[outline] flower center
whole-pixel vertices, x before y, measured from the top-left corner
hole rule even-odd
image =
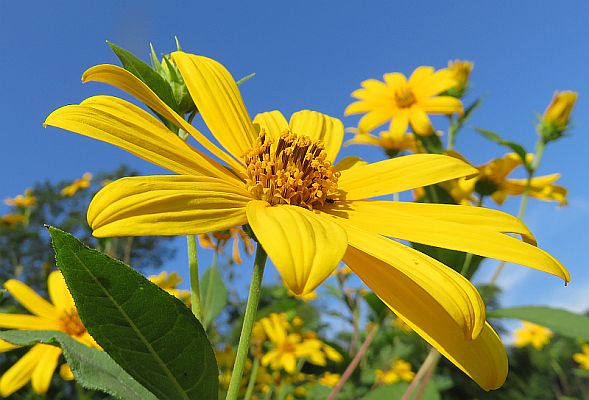
[[[399,88],[395,91],[394,97],[398,107],[401,108],[407,108],[414,104],[416,99],[411,89],[408,85],[406,85]]]
[[[60,320],[62,326],[62,330],[66,333],[71,336],[80,336],[85,333],[86,333],[86,329],[79,317],[77,310],[73,309],[72,308],[69,312],[65,310]]]
[[[285,204],[300,206],[311,210],[322,207],[327,202],[332,201],[330,197],[336,193],[339,174],[327,159],[327,153],[322,142],[312,140],[307,136],[284,132],[276,144],[262,132],[259,137],[255,146],[246,152],[244,159],[247,169],[246,185],[248,190],[258,199],[266,201],[272,205]]]

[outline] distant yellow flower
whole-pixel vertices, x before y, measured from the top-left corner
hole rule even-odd
[[[455,86],[451,88],[450,92],[458,97],[462,96],[468,84],[468,80],[474,66],[472,62],[468,61],[458,60],[448,61],[448,70],[451,71],[456,82]]]
[[[461,161],[443,155],[421,154],[405,156],[370,164],[353,163],[339,169],[333,166],[343,140],[344,128],[340,120],[310,110],[295,112],[288,122],[278,110],[259,114],[251,121],[233,76],[220,63],[206,57],[177,52],[171,54],[205,123],[221,148],[172,110],[132,73],[112,65],[100,65],[87,70],[82,80],[106,82],[122,88],[193,137],[200,145],[193,147],[144,110],[124,100],[109,96],[94,96],[79,104],[60,108],[47,117],[45,123],[112,143],[177,174],[119,179],[100,190],[90,204],[87,217],[95,237],[199,234],[248,224],[289,288],[297,294],[310,293],[332,274],[342,259],[391,309],[408,322],[410,326],[485,389],[501,387],[507,373],[507,357],[500,340],[485,319],[485,306],[475,287],[456,271],[392,238],[458,250],[529,266],[569,280],[569,274],[559,262],[537,247],[529,230],[513,216],[485,208],[370,200],[366,200],[473,174],[477,170]],[[456,83],[447,70],[434,73],[433,68],[423,67],[414,72],[408,83],[401,74],[387,74],[388,83],[403,82],[400,87],[369,83],[365,87],[387,89],[387,108],[394,106],[393,132],[405,131],[410,120],[418,134],[432,130],[426,112],[446,114],[463,110],[458,99],[434,96]],[[523,234],[525,242],[503,233]],[[374,125],[376,116],[383,121],[378,111],[367,121]]]
[[[32,206],[37,203],[37,199],[32,193],[32,189],[26,189],[24,196],[20,194],[12,198],[8,198],[3,202],[7,205],[10,205],[23,208]]]
[[[391,385],[400,381],[404,381],[409,382],[414,379],[415,374],[412,370],[411,364],[406,361],[400,359],[396,359],[392,365],[391,369],[383,371],[377,368],[375,372],[377,383],[387,385]]]
[[[182,282],[182,278],[178,274],[177,272],[168,273],[168,272],[163,271],[158,275],[152,275],[148,277],[149,280],[179,299],[184,302],[190,302],[190,293],[188,290],[178,289],[178,285]]]
[[[319,383],[324,386],[331,388],[335,387],[336,385],[339,381],[341,376],[338,374],[333,373],[329,372],[325,372],[319,379]]]
[[[522,327],[518,329],[514,332],[515,338],[514,345],[517,347],[525,347],[530,345],[539,350],[549,343],[553,333],[549,329],[539,325],[525,321],[522,321]]]
[[[358,128],[365,132],[368,132],[390,120],[389,133],[396,136],[404,134],[410,124],[414,133],[421,135],[430,135],[435,133],[427,114],[444,114],[463,113],[463,107],[461,101],[454,97],[437,95],[457,85],[454,75],[448,68],[435,71],[433,67],[421,66],[416,69],[408,80],[403,74],[397,72],[384,74],[384,82],[373,79],[367,80],[361,83],[362,88],[353,92],[352,96],[360,100],[349,105],[345,111],[344,115],[367,113],[359,121]]]
[[[25,216],[21,214],[9,213],[8,214],[2,215],[0,218],[0,222],[3,224],[8,225],[12,225],[14,224],[23,222],[25,220]]]
[[[77,179],[67,186],[61,190],[61,195],[67,197],[71,197],[75,195],[78,191],[89,187],[91,183],[91,180],[93,176],[91,173],[87,172],[79,179]]]
[[[344,145],[360,144],[378,146],[382,148],[388,156],[396,156],[405,151],[415,153],[417,150],[418,144],[413,133],[398,133],[387,131],[380,132],[378,137],[369,133],[364,133],[356,128],[348,128],[347,131],[355,133],[354,137],[346,141]]]
[[[201,234],[198,236],[201,247],[215,250],[222,254],[227,243],[231,240],[233,240],[232,247],[232,262],[236,264],[241,264],[242,260],[240,250],[240,245],[241,243],[247,256],[251,255],[254,251],[254,246],[252,241],[248,235],[241,228],[233,227],[226,230],[206,233]]]
[[[570,91],[564,91],[560,92],[556,91],[551,102],[545,111],[542,117],[542,122],[546,124],[554,126],[557,129],[562,130],[566,129],[569,123],[571,113],[577,98],[577,93]]]
[[[582,351],[579,353],[575,353],[573,356],[573,360],[578,363],[579,363],[581,368],[585,370],[589,371],[589,344],[584,344],[582,347]]]
[[[60,272],[54,271],[48,276],[48,290],[52,303],[48,302],[23,283],[13,279],[6,281],[4,285],[9,293],[34,315],[8,314],[0,314],[0,327],[12,329],[33,330],[50,330],[63,332],[87,346],[98,348],[97,344],[89,334],[79,318],[76,307]],[[30,380],[34,391],[39,394],[46,393],[62,352],[61,348],[52,345],[36,344],[25,355],[3,374],[0,380],[0,395],[7,397],[21,388]],[[0,351],[10,350],[19,346],[9,346],[4,342],[0,347]]]
[[[500,158],[494,159],[487,163],[478,167],[480,172],[479,176],[472,181],[477,183],[475,187],[478,192],[491,197],[497,204],[501,205],[508,196],[515,196],[522,195],[525,191],[527,183],[527,179],[511,179],[507,176],[512,173],[514,169],[523,164],[521,158],[514,153],[510,153]],[[530,188],[528,193],[530,197],[546,201],[556,201],[562,206],[567,204],[567,190],[563,187],[554,183],[560,178],[560,174],[552,174],[543,176],[535,177],[531,180]]]

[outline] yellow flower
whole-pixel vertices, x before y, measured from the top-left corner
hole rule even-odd
[[[551,102],[545,111],[542,117],[542,123],[550,125],[561,131],[566,129],[569,123],[571,113],[577,98],[577,93],[570,91],[564,91],[560,92],[556,91]]]
[[[1,223],[7,225],[11,225],[22,222],[25,220],[25,216],[21,214],[9,213],[8,214],[2,215],[0,218]]]
[[[338,374],[333,373],[329,372],[325,372],[319,379],[319,383],[324,386],[331,388],[335,387],[336,385],[339,381],[341,376]]]
[[[289,295],[302,300],[305,302],[307,302],[318,299],[317,298],[317,294],[316,291],[313,291],[302,295],[298,295],[290,290],[289,291]]]
[[[7,205],[10,205],[23,208],[32,206],[37,203],[37,199],[32,193],[32,189],[28,188],[30,189],[26,189],[24,196],[20,194],[13,198],[8,198],[3,202]]]
[[[0,314],[0,327],[12,329],[61,331],[89,347],[99,347],[89,334],[79,318],[76,307],[60,272],[54,271],[48,276],[48,290],[52,303],[48,302],[23,283],[13,279],[6,281],[4,285],[7,291],[23,306],[35,315],[21,314]],[[0,380],[0,395],[6,397],[20,389],[30,380],[34,391],[39,394],[46,393],[48,389],[62,352],[61,348],[52,345],[35,344],[25,355],[3,374]],[[17,347],[9,345],[5,342],[0,344],[0,351],[7,351]]]
[[[485,195],[489,195],[497,204],[501,205],[508,196],[515,196],[522,195],[525,191],[527,183],[527,179],[509,179],[508,176],[516,168],[522,164],[521,158],[514,153],[510,153],[500,158],[494,159],[487,163],[478,167],[480,172],[479,176],[472,182],[476,182],[475,190]],[[532,178],[529,191],[529,196],[540,200],[549,201],[556,201],[562,206],[567,204],[567,190],[563,187],[554,183],[559,179],[560,174],[551,174]]]
[[[518,329],[514,332],[515,339],[514,344],[517,347],[525,347],[530,345],[539,350],[549,343],[553,333],[549,329],[539,325],[525,321],[522,321],[522,327]]]
[[[581,368],[585,370],[589,371],[589,344],[584,344],[582,347],[582,351],[579,353],[575,353],[573,356],[573,360],[578,363],[579,363]]]
[[[368,132],[390,120],[389,132],[393,135],[397,136],[405,133],[410,124],[414,133],[421,135],[430,135],[435,133],[427,114],[450,114],[463,112],[463,106],[459,99],[449,96],[437,96],[441,93],[457,85],[454,73],[447,69],[435,71],[433,67],[421,66],[416,69],[408,80],[403,74],[397,72],[384,74],[384,82],[373,79],[367,80],[361,83],[362,88],[353,92],[352,96],[360,100],[349,105],[345,111],[344,115],[367,113],[359,121],[358,128],[364,132]]]
[[[193,137],[200,144],[198,149],[178,137],[156,118],[125,100],[109,96],[93,96],[80,104],[62,107],[47,117],[45,123],[117,145],[178,175],[122,178],[99,190],[89,207],[87,217],[95,237],[199,234],[248,224],[291,291],[299,295],[310,293],[344,261],[395,313],[486,390],[501,386],[507,374],[507,358],[500,339],[485,321],[485,306],[475,287],[461,275],[433,259],[389,237],[462,251],[521,264],[554,274],[568,281],[570,275],[558,261],[535,245],[534,238],[522,222],[503,212],[477,207],[365,200],[474,174],[478,171],[461,161],[444,155],[422,154],[400,157],[371,164],[357,162],[333,164],[341,147],[344,130],[341,121],[314,111],[298,111],[287,121],[279,111],[260,113],[251,121],[233,77],[220,63],[205,57],[175,51],[172,56],[206,125],[224,150],[174,112],[141,81],[129,72],[114,65],[99,65],[85,72],[83,81],[102,81],[124,89]],[[451,112],[462,108],[457,100],[431,97],[454,84],[446,72],[435,72],[425,66],[417,70],[406,85],[420,101],[411,111],[412,121],[420,128],[426,113],[419,108],[425,103],[430,111]],[[523,242],[505,232],[522,234]],[[290,346],[296,348],[301,343],[292,338]],[[387,78],[396,83],[400,74]]]
[[[372,145],[381,147],[388,156],[393,157],[404,151],[407,151],[415,153],[418,147],[414,134],[405,132],[397,133],[389,131],[384,131],[380,132],[378,137],[369,133],[365,133],[356,128],[348,128],[347,131],[355,133],[354,137],[346,141],[345,145],[357,144]]]
[[[457,97],[461,97],[466,89],[468,84],[468,80],[474,66],[472,62],[460,60],[448,61],[448,70],[451,71],[456,82],[456,85],[449,90],[454,91]]]
[[[404,381],[409,382],[414,379],[415,374],[412,370],[411,364],[406,361],[399,359],[394,361],[391,369],[385,371],[378,369],[375,370],[377,383],[387,385],[391,385],[399,381]]]
[[[158,275],[150,275],[148,279],[172,295],[184,302],[190,302],[190,292],[186,290],[178,289],[177,286],[182,282],[182,278],[178,274],[177,272],[168,273],[168,272],[163,271]]]
[[[67,197],[71,197],[75,195],[79,190],[84,189],[89,187],[93,176],[91,173],[87,172],[79,179],[77,179],[67,186],[61,190],[61,195]]]
[[[223,253],[225,245],[232,239],[233,240],[232,247],[232,262],[236,264],[241,264],[242,260],[240,250],[240,243],[243,243],[243,248],[248,256],[252,254],[254,250],[254,246],[251,239],[249,237],[241,228],[230,228],[226,230],[208,233],[199,234],[199,242],[201,247],[216,250],[220,253]]]

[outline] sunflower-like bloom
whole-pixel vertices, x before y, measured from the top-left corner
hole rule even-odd
[[[397,133],[393,132],[385,131],[380,132],[378,136],[368,133],[363,132],[356,128],[350,128],[346,130],[355,134],[353,138],[346,141],[344,145],[358,144],[378,146],[384,150],[386,154],[392,157],[396,156],[400,153],[406,151],[414,153],[417,152],[418,144],[415,138],[414,134],[401,132]]]
[[[522,347],[531,346],[538,350],[539,350],[549,343],[553,335],[552,331],[545,327],[526,321],[522,321],[522,327],[518,329],[514,332],[515,339],[514,344],[517,347]]]
[[[287,121],[278,110],[259,114],[251,121],[233,76],[219,63],[203,56],[177,52],[171,54],[206,125],[224,150],[168,107],[148,86],[126,70],[113,65],[100,65],[87,70],[82,80],[107,82],[128,92],[193,137],[200,146],[200,150],[181,139],[149,113],[119,97],[93,96],[80,104],[62,107],[49,115],[45,123],[117,145],[178,175],[122,178],[106,186],[93,198],[86,216],[95,236],[174,235],[200,234],[248,224],[287,285],[296,294],[308,294],[332,274],[342,259],[398,316],[485,389],[501,387],[507,372],[507,357],[498,336],[485,321],[485,306],[475,287],[466,279],[441,263],[389,237],[457,250],[529,266],[569,280],[569,274],[554,257],[535,246],[535,239],[522,222],[507,214],[486,208],[365,200],[477,173],[473,166],[444,155],[418,154],[372,163],[343,163],[339,169],[333,165],[341,146],[344,130],[341,121],[314,111],[298,111]],[[445,89],[450,82],[426,67],[413,73],[411,87],[418,87],[421,99]],[[435,111],[443,108],[444,100],[429,103]],[[504,233],[522,234],[523,241]]]
[[[461,60],[454,60],[448,62],[448,70],[451,71],[456,82],[456,85],[449,89],[448,93],[456,96],[457,97],[461,97],[467,89],[469,77],[471,73],[474,66],[473,62]]]
[[[65,197],[71,197],[75,195],[78,191],[89,187],[93,176],[91,173],[87,172],[79,179],[74,180],[73,182],[65,187],[61,191],[61,195]]]
[[[48,291],[52,304],[41,297],[25,284],[17,280],[11,279],[5,282],[5,288],[19,303],[35,315],[21,314],[0,314],[0,327],[12,329],[61,331],[89,347],[99,348],[80,320],[72,297],[68,290],[64,279],[60,272],[54,271],[48,277]],[[47,392],[62,352],[61,348],[52,345],[36,344],[18,361],[0,377],[0,395],[6,397],[20,389],[30,380],[34,391],[39,394],[43,394]],[[18,347],[0,341],[0,351],[7,351]]]
[[[393,363],[390,369],[384,371],[376,368],[375,372],[377,383],[387,385],[391,385],[401,381],[409,382],[412,381],[416,374],[412,371],[412,367],[410,363],[404,360],[400,359],[396,359]]]
[[[339,381],[341,377],[341,375],[327,371],[321,376],[319,378],[318,382],[322,385],[331,388],[335,387],[336,385]]]
[[[589,371],[589,344],[584,344],[582,347],[581,351],[582,352],[573,354],[573,360],[579,364],[582,369]]]
[[[15,206],[21,208],[29,207],[34,205],[37,203],[37,199],[32,193],[32,189],[28,188],[30,189],[26,189],[24,195],[20,194],[12,198],[6,198],[3,202],[7,205]]]
[[[427,114],[450,114],[463,112],[463,106],[460,100],[451,96],[439,96],[439,94],[457,85],[454,72],[446,69],[435,71],[433,67],[421,66],[416,69],[408,79],[401,73],[396,72],[384,74],[384,82],[373,79],[366,80],[361,83],[362,88],[353,92],[352,96],[360,100],[349,105],[345,111],[345,115],[359,114],[366,113],[359,121],[358,128],[364,132],[368,132],[390,120],[389,132],[394,135],[404,134],[410,124],[414,133],[421,135],[430,135],[435,132]]]
[[[501,158],[494,159],[487,163],[478,167],[480,174],[472,183],[476,183],[475,188],[478,192],[491,197],[497,204],[501,205],[508,196],[516,196],[521,195],[525,192],[527,184],[527,179],[511,179],[507,177],[519,166],[522,165],[521,158],[514,153],[509,153]],[[528,192],[529,196],[540,200],[549,201],[556,201],[562,206],[567,204],[567,189],[554,183],[560,178],[560,174],[556,173],[532,178]]]

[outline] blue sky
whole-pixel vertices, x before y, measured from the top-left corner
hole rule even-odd
[[[94,94],[122,94],[108,86],[92,83],[83,85],[80,80],[83,70],[96,64],[116,62],[104,40],[109,40],[147,59],[149,41],[161,52],[172,51],[174,34],[178,36],[185,50],[218,59],[238,78],[255,71],[257,76],[243,86],[243,96],[251,114],[278,108],[286,114],[308,107],[343,119],[346,126],[354,126],[358,118],[343,118],[343,110],[351,101],[349,95],[366,78],[380,78],[384,72],[400,71],[407,74],[420,65],[444,66],[452,58],[474,60],[471,98],[483,97],[484,105],[473,117],[471,124],[493,130],[532,149],[535,140],[534,121],[547,105],[555,89],[579,91],[571,136],[548,147],[539,173],[562,172],[561,183],[570,189],[570,205],[565,208],[532,200],[525,220],[537,235],[541,246],[559,258],[570,270],[574,281],[567,288],[556,278],[518,266],[509,266],[500,281],[508,290],[504,299],[507,304],[544,303],[580,310],[589,306],[589,273],[583,253],[589,243],[584,229],[589,221],[589,189],[587,184],[589,115],[587,108],[589,51],[587,46],[589,3],[578,0],[555,4],[530,1],[495,3],[447,1],[398,2],[390,1],[342,2],[315,1],[197,2],[107,1],[81,7],[80,2],[39,2],[34,6],[21,2],[2,2],[0,6],[0,110],[2,117],[2,156],[0,160],[0,197],[8,198],[41,179],[75,179],[87,171],[103,171],[124,162],[148,175],[164,171],[109,145],[53,128],[43,129],[41,124],[47,114],[61,105],[78,102]],[[501,149],[481,139],[472,129],[463,130],[457,146],[477,164],[501,154]],[[358,154],[372,161],[382,158],[378,150],[351,146],[343,154]],[[489,261],[478,279],[487,280],[496,262]],[[515,214],[518,202],[508,202],[503,209]],[[181,259],[173,261],[173,268],[182,265]],[[442,119],[436,119],[439,129],[444,127]]]

